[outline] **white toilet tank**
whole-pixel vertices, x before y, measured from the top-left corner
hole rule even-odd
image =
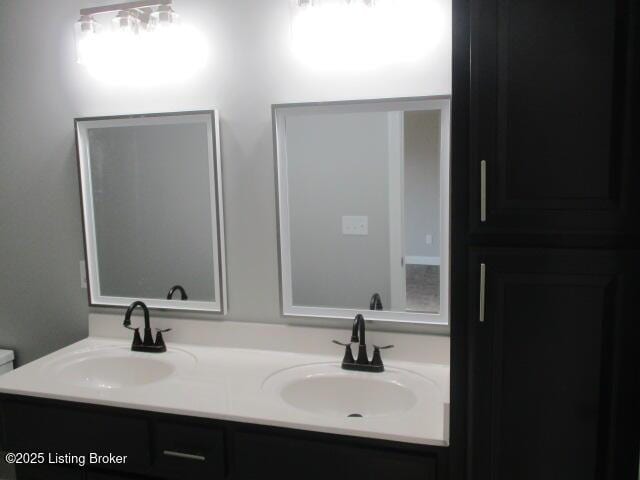
[[[13,351],[7,350],[0,350],[0,374],[2,374],[12,370],[13,366],[14,355]]]

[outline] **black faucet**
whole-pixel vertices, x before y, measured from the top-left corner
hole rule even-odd
[[[383,307],[380,294],[378,293],[374,293],[371,298],[370,301],[370,310],[383,310]]]
[[[188,297],[184,288],[180,285],[176,285],[172,287],[171,288],[167,294],[166,298],[167,300],[171,300],[176,290],[179,290],[181,294],[181,300],[188,300]]]
[[[129,329],[134,331],[134,337],[131,348],[132,351],[140,352],[157,353],[166,352],[166,346],[162,334],[172,329],[163,329],[165,330],[156,329],[157,333],[154,341],[150,325],[150,319],[149,310],[145,303],[141,301],[134,301],[128,308],[126,312],[123,324],[125,328]],[[138,307],[142,308],[144,316],[144,339],[140,337],[139,327],[131,327],[131,316],[133,312]]]
[[[362,314],[357,314],[353,323],[351,341],[350,343],[343,343],[333,339],[333,343],[346,347],[342,364],[342,368],[346,370],[350,370],[370,372],[384,372],[384,367],[380,352],[381,350],[386,349],[393,348],[393,344],[381,347],[374,345],[374,353],[370,362],[368,358],[365,336],[366,331],[365,320]],[[354,360],[351,348],[351,344],[356,342],[359,344],[357,358]]]
[[[353,323],[352,330],[351,343],[358,343],[358,353],[357,358],[355,363],[358,365],[368,365],[369,363],[367,352],[366,342],[365,338],[366,326],[364,317],[360,314],[357,314],[355,318]]]

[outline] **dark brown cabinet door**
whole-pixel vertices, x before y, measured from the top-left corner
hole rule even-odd
[[[71,469],[48,466],[49,465],[21,465],[16,467],[16,475],[18,480],[83,480],[84,478],[82,471],[77,469]]]
[[[637,475],[638,407],[638,366],[636,350],[639,339],[637,314],[631,309],[639,294],[635,278],[640,270],[638,255],[614,252],[512,249],[490,250],[474,249],[471,254],[470,344],[471,408],[469,447],[470,478],[477,480],[610,480],[633,479]]]
[[[267,435],[245,432],[236,434],[235,441],[236,456],[233,476],[234,480],[252,480],[262,478],[289,480],[299,479],[312,480],[325,480],[329,479],[342,480],[354,479],[367,480],[389,479],[400,480],[438,480],[444,477],[444,471],[438,476],[438,469],[444,470],[444,465],[438,466],[436,455],[421,453],[410,454],[348,445],[344,442],[332,441],[321,441],[290,436]]]
[[[150,477],[144,477],[134,476],[136,477],[122,475],[113,473],[103,472],[88,472],[86,475],[86,480],[158,480]],[[187,478],[193,478],[189,477]],[[198,477],[193,477],[194,478]]]
[[[39,452],[63,455],[66,454],[84,456],[87,460],[92,452],[101,456],[116,455],[128,457],[126,462],[121,464],[109,464],[109,469],[137,472],[145,472],[151,467],[151,455],[149,447],[150,425],[148,418],[133,412],[115,413],[95,410],[91,405],[70,404],[66,406],[45,404],[33,399],[11,398],[4,401],[2,405],[4,416],[4,436],[7,448],[14,452]]]
[[[639,41],[638,0],[471,0],[471,54],[470,149],[471,154],[470,229],[478,242],[511,245],[601,246],[627,244],[638,238],[638,223],[633,217],[638,208],[638,129],[638,45]],[[486,220],[482,218],[482,161],[486,164]]]

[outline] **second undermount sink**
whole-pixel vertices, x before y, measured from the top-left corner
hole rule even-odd
[[[127,388],[146,385],[169,378],[177,372],[193,366],[196,362],[195,357],[181,350],[171,349],[164,353],[154,354],[133,352],[127,347],[108,347],[97,349],[91,349],[63,357],[44,367],[44,374],[54,376],[62,382],[88,388],[105,389]]]
[[[440,397],[440,393],[435,383],[410,371],[388,368],[384,373],[368,373],[343,370],[338,363],[316,364],[295,367],[280,371],[266,379],[262,389],[278,397],[285,405],[316,415],[359,418],[364,417],[376,417],[403,414],[411,410],[426,399],[436,399]]]

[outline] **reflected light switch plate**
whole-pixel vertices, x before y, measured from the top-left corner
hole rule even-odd
[[[368,235],[368,216],[342,216],[342,235]]]

